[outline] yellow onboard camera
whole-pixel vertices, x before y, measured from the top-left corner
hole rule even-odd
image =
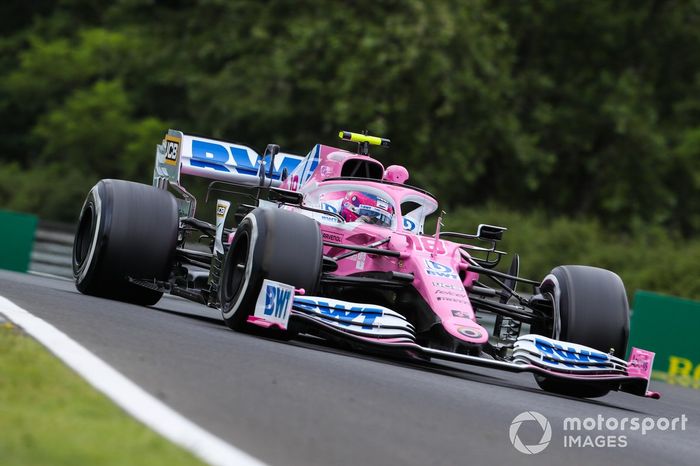
[[[339,136],[341,139],[352,142],[358,143],[358,154],[363,155],[369,155],[369,145],[373,145],[385,147],[389,148],[392,142],[388,139],[367,135],[366,132],[362,133],[357,133],[346,131],[340,131]]]

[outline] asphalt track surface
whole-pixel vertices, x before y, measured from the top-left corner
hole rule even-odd
[[[621,465],[666,464],[700,465],[700,391],[653,382],[651,387],[663,393],[658,401],[615,392],[597,400],[582,400],[548,394],[538,389],[530,374],[514,374],[448,363],[413,364],[343,351],[310,339],[285,343],[235,333],[214,319],[188,314],[212,312],[201,306],[167,296],[151,309],[80,295],[69,281],[0,271],[0,294],[60,329],[155,396],[207,430],[269,464],[370,465],[614,464]],[[604,418],[687,417],[686,430],[648,431],[601,431],[563,432],[564,417],[600,417]],[[516,415],[531,410],[543,414],[551,424],[552,438],[545,451],[531,456],[516,451],[509,439],[509,427]],[[565,447],[565,435],[626,435],[626,447]],[[537,444],[543,433],[535,422],[525,422],[518,433],[524,444]]]

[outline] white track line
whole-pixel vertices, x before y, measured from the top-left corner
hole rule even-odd
[[[201,459],[212,465],[263,465],[263,463],[203,429],[161,402],[75,341],[52,325],[21,308],[0,295],[0,312],[37,340],[97,389],[102,392],[133,417],[174,443],[188,450]]]
[[[45,278],[50,278],[59,280],[64,281],[74,281],[74,280],[67,277],[57,275],[49,273],[42,272],[29,270],[27,273],[33,275],[39,276]]]

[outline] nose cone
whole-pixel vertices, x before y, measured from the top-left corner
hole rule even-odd
[[[457,264],[441,255],[435,258],[429,256],[418,257],[415,263],[415,276],[419,278],[413,282],[438,318],[447,332],[458,340],[474,345],[479,345],[488,341],[489,334],[486,329],[476,322],[475,315],[461,279],[457,272]]]
[[[488,338],[488,333],[486,329],[472,320],[466,317],[460,317],[457,311],[455,315],[447,319],[443,319],[442,324],[448,333],[458,339],[471,344],[483,344],[487,342]]]

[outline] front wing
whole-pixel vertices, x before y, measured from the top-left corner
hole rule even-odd
[[[285,302],[285,313],[275,301],[275,285],[289,289],[288,285],[267,281],[267,287],[263,287],[254,316],[249,317],[250,323],[265,327],[276,325],[286,329],[288,324],[375,351],[425,360],[439,359],[514,372],[526,372],[558,379],[578,382],[656,399],[660,398],[660,393],[648,390],[653,361],[655,353],[633,347],[627,361],[585,346],[556,340],[538,335],[523,335],[516,341],[512,357],[508,360],[500,360],[451,352],[422,346],[416,343],[415,328],[401,314],[382,306],[349,302],[320,297],[304,296],[302,290],[297,290],[292,300]],[[286,315],[284,322],[280,322],[280,316]]]

